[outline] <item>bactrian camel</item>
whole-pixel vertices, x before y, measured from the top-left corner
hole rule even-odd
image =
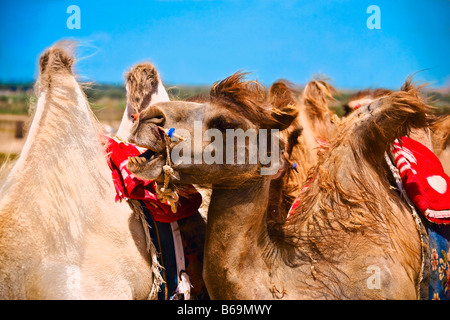
[[[182,162],[172,163],[176,183],[210,183],[213,187],[208,217],[205,251],[204,276],[210,296],[215,299],[416,299],[419,295],[422,260],[420,233],[408,206],[390,186],[384,154],[387,147],[396,137],[407,135],[411,128],[427,127],[430,107],[411,92],[396,92],[362,107],[340,123],[327,151],[320,154],[318,162],[310,173],[309,188],[300,195],[300,204],[293,215],[281,224],[268,218],[270,182],[278,175],[261,175],[265,166],[261,163],[197,163],[193,161],[199,151],[193,145],[182,150],[192,150]],[[155,104],[142,111],[133,127],[130,139],[137,144],[156,151],[152,158],[130,159],[128,167],[134,174],[143,178],[163,181],[167,174],[163,168],[175,149],[180,150],[183,144],[193,144],[192,140],[167,142],[159,133],[158,127],[169,128],[192,137],[195,133],[195,125],[201,123],[202,130],[215,129],[223,133],[221,144],[202,139],[201,150],[214,154],[227,147],[226,130],[256,130],[261,138],[262,130],[282,130],[289,126],[295,117],[291,107],[272,108],[263,88],[254,81],[244,81],[242,74],[237,73],[213,85],[209,100],[203,103],[174,101]],[[276,155],[280,164],[278,173],[283,166],[282,147]],[[277,141],[276,133],[267,135],[268,140]],[[246,145],[247,156],[251,146]],[[374,285],[372,276],[378,277]],[[234,149],[235,160],[239,156]]]
[[[126,202],[115,202],[115,190],[100,139],[100,127],[89,107],[86,97],[74,77],[72,70],[74,59],[61,45],[56,45],[42,53],[40,60],[40,72],[36,87],[38,99],[33,121],[21,155],[2,185],[0,193],[0,299],[145,299],[155,297],[161,280],[155,259],[150,259],[143,227]]]

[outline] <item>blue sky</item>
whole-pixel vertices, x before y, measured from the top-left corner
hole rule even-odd
[[[446,0],[340,0],[328,1],[260,0],[134,1],[51,0],[35,1],[0,1],[0,82],[32,80],[36,78],[38,57],[46,47],[59,40],[69,38],[79,40],[77,72],[82,80],[112,83],[123,83],[123,73],[134,64],[146,60],[156,64],[166,84],[211,84],[239,70],[252,72],[251,76],[266,84],[282,78],[302,85],[317,75],[327,75],[338,88],[358,88],[377,87],[398,88],[409,74],[423,70],[415,76],[417,80],[431,82],[434,87],[450,86],[450,1]],[[67,29],[66,22],[70,15],[66,12],[67,6],[78,5],[81,11],[81,29]],[[365,24],[370,15],[366,11],[370,5],[378,5],[381,11],[381,29],[369,29]]]

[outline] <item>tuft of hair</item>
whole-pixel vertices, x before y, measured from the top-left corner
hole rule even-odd
[[[283,130],[287,128],[285,125],[287,122],[285,121],[286,117],[296,118],[299,113],[299,105],[295,95],[296,90],[293,84],[285,80],[279,80],[272,84],[269,90],[269,97],[270,105],[272,106],[273,116],[275,120],[282,124],[281,129]]]
[[[439,156],[442,151],[450,147],[450,115],[442,115],[437,117],[431,127],[431,133],[433,142],[434,152]]]
[[[73,66],[75,61],[74,54],[77,44],[75,41],[64,40],[55,43],[41,54],[39,61],[39,76],[34,86],[34,91],[37,97],[44,88],[51,88],[55,77],[63,76],[67,74],[73,76]],[[30,114],[33,114],[35,110],[34,104],[32,102],[29,109]]]
[[[426,83],[418,84],[413,82],[413,79],[414,75],[409,75],[402,86],[400,90],[411,94],[420,99],[424,99],[425,100],[424,96],[422,95],[420,91],[424,88],[428,86],[428,84]]]
[[[127,96],[127,103],[133,108],[135,112],[140,112],[149,104],[152,94],[156,92],[160,81],[160,78],[157,70],[154,65],[148,62],[143,62],[132,67],[129,71],[125,73]]]
[[[51,47],[45,50],[43,54],[41,55],[39,63],[41,75],[50,72],[68,72],[72,75],[72,67],[74,63],[74,60],[72,52],[75,46],[74,42],[68,41],[62,41],[58,42]]]
[[[330,102],[335,100],[333,94],[337,93],[336,89],[324,80],[313,80],[308,83],[304,89],[302,97],[304,106],[307,113],[312,120],[318,120],[323,121],[325,117],[329,114],[328,106]]]
[[[244,80],[248,73],[239,71],[221,81],[215,82],[212,86],[210,92],[210,102],[225,105],[228,109],[240,114],[251,121],[260,124],[262,128],[269,128],[274,120],[267,107],[266,94],[263,86],[256,81],[248,81]]]

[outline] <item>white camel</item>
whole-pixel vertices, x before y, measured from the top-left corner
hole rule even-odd
[[[115,191],[101,142],[98,138],[99,126],[90,109],[86,99],[72,72],[73,57],[58,44],[44,52],[40,59],[40,72],[36,87],[38,98],[34,118],[22,153],[0,188],[0,299],[138,299],[155,298],[161,279],[156,261],[149,256],[144,229],[127,203],[114,201]],[[120,132],[126,130],[128,123],[124,122]]]

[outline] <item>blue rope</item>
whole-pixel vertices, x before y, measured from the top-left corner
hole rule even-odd
[[[170,128],[167,134],[168,134],[168,135],[171,139],[175,130],[175,128]]]

